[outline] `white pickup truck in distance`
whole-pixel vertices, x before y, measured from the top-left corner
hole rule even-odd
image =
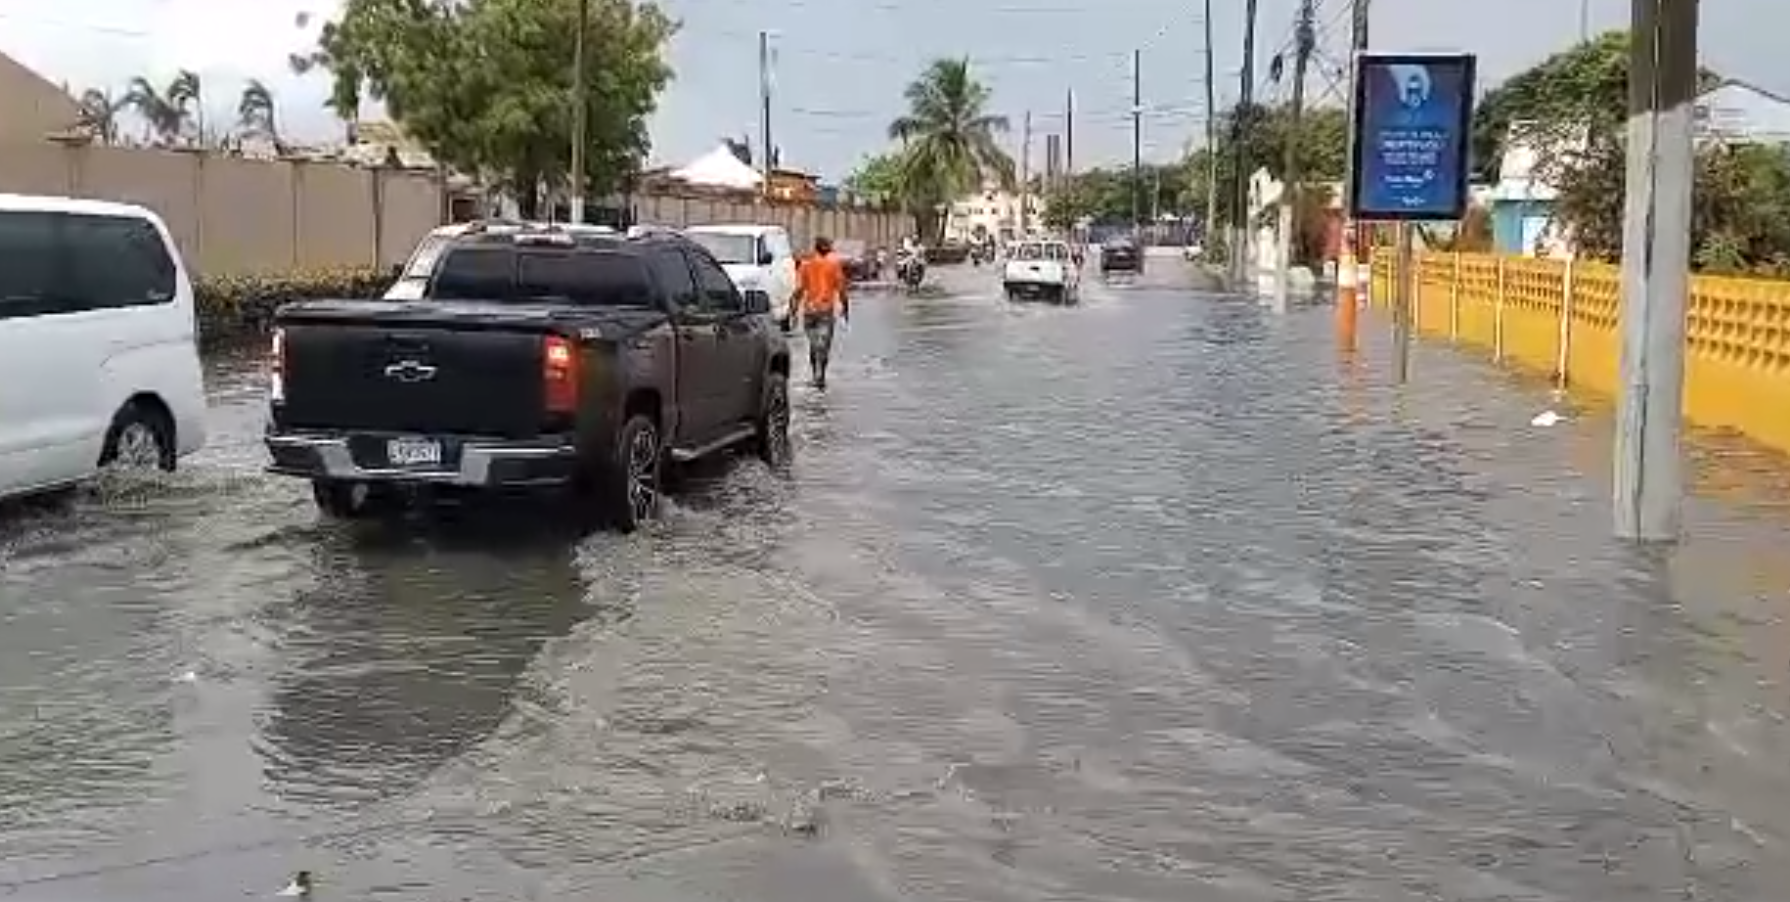
[[[1003,287],[1008,300],[1040,300],[1060,304],[1078,304],[1081,276],[1068,243],[1058,240],[1026,240],[1018,244],[1003,267]]]

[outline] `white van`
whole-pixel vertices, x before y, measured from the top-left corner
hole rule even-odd
[[[173,470],[177,460],[203,446],[205,401],[197,342],[194,296],[186,269],[162,219],[140,206],[96,201],[0,194],[0,498],[62,487],[90,477],[103,465]]]
[[[743,224],[714,224],[687,227],[682,234],[710,252],[723,267],[741,292],[754,289],[769,293],[774,311],[780,315],[796,290],[797,268],[792,245],[787,231],[779,226]]]

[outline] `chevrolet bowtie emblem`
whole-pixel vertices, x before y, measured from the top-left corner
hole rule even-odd
[[[416,383],[433,379],[437,373],[437,367],[414,360],[403,360],[387,366],[383,371],[386,377],[405,383]]]

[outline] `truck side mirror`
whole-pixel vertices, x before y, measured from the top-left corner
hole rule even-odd
[[[774,264],[776,260],[775,255],[768,251],[761,253],[758,259],[759,266],[770,266]]]

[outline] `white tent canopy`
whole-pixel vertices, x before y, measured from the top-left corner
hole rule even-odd
[[[762,177],[755,169],[739,160],[727,146],[724,144],[683,167],[672,172],[672,177],[693,185],[743,190],[756,189],[762,184]]]

